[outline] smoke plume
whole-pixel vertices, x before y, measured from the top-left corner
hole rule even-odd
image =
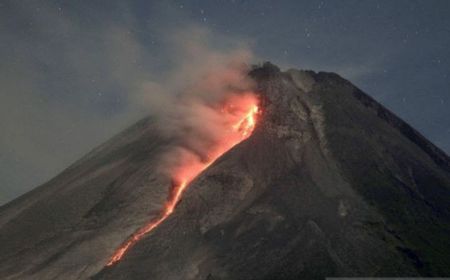
[[[161,171],[179,183],[182,180],[190,181],[213,160],[242,139],[242,131],[234,131],[233,127],[249,110],[251,106],[257,104],[257,98],[253,91],[253,83],[248,77],[248,63],[252,57],[252,53],[247,46],[236,42],[233,47],[221,50],[212,46],[211,34],[207,30],[196,27],[191,27],[168,38],[172,45],[177,47],[174,51],[174,56],[178,59],[172,71],[160,82],[151,81],[145,82],[142,88],[142,95],[153,113],[157,115],[161,130],[165,135],[175,139],[175,143],[163,157],[161,164]]]

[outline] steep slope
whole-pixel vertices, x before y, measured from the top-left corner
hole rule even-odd
[[[257,84],[263,112],[252,135],[220,158],[192,182],[171,216],[129,250],[120,262],[104,267],[114,250],[133,232],[158,213],[166,197],[170,183],[156,175],[156,160],[171,141],[160,136],[154,123],[147,118],[96,150],[48,183],[1,208],[0,223],[0,278],[71,279],[94,277],[101,279],[322,279],[327,276],[450,276],[450,162],[447,156],[413,129],[347,81],[334,74],[292,70],[283,73],[276,67],[267,63],[249,73]]]

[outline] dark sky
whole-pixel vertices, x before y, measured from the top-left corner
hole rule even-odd
[[[168,34],[178,34],[191,24],[207,28],[213,36],[209,48],[227,48],[229,44],[244,42],[250,46],[255,56],[254,63],[269,60],[286,69],[291,67],[336,72],[351,81],[412,125],[443,150],[450,153],[450,0],[365,1],[357,0],[325,1],[216,1],[212,0],[196,1],[25,1],[0,1],[0,205],[48,180],[91,149],[148,113],[136,97],[140,83],[148,79],[159,80],[177,63],[176,49],[167,42]]]

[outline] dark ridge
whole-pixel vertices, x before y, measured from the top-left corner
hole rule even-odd
[[[254,65],[249,73],[250,77],[254,78],[257,80],[269,79],[270,77],[280,73],[281,72],[279,67],[267,61],[260,66],[258,65]]]
[[[450,158],[446,153],[424,137],[420,132],[415,129],[367,94],[336,73],[330,72],[320,72],[316,73],[310,70],[305,70],[305,72],[311,75],[317,83],[326,83],[332,86],[338,84],[345,85],[351,87],[353,96],[361,102],[366,107],[376,112],[377,115],[393,127],[398,129],[403,134],[412,142],[421,148],[424,152],[428,154],[437,165],[443,168],[448,172],[450,172]],[[258,81],[269,79],[271,77],[280,73],[280,68],[273,64],[267,61],[260,66],[253,66],[253,67],[249,74],[251,77]]]
[[[401,131],[407,138],[418,146],[433,159],[434,162],[439,166],[450,172],[450,159],[447,154],[428,140],[419,132],[404,121],[378,102],[372,97],[353,85],[351,83],[335,73],[323,72],[319,72],[315,77],[317,82],[322,83],[330,83],[330,81],[337,82],[350,86],[353,90],[352,94],[357,99],[366,107],[376,112],[379,117],[395,128]]]

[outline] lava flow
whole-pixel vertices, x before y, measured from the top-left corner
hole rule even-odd
[[[172,214],[179,200],[191,181],[195,179],[198,175],[222,155],[236,145],[250,136],[254,129],[256,124],[256,119],[259,112],[258,101],[254,94],[246,94],[233,96],[226,101],[224,106],[216,110],[223,122],[220,127],[225,129],[221,138],[205,151],[206,159],[202,160],[190,160],[185,158],[172,172],[172,181],[174,182],[171,194],[169,196],[159,217],[139,229],[116,250],[106,265],[110,266],[121,260],[125,253],[145,235],[161,224],[167,218]]]

